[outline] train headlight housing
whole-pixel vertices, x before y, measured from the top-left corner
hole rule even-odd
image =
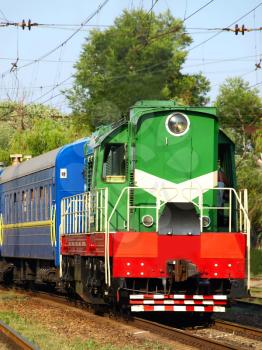
[[[142,222],[145,227],[151,227],[153,225],[154,221],[152,216],[150,215],[144,215],[142,218]]]
[[[166,128],[169,133],[174,136],[181,136],[185,134],[188,131],[190,124],[189,118],[186,115],[179,112],[175,112],[168,116],[166,120]]]
[[[210,217],[206,216],[203,216],[202,219],[202,226],[205,228],[209,227],[211,222],[211,221]]]

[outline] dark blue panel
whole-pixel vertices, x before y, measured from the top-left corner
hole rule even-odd
[[[33,227],[31,228],[27,228],[11,229],[5,230],[4,235],[4,243],[1,249],[1,255],[5,257],[30,258],[35,258],[53,260],[55,254],[54,249],[51,245],[50,236],[50,227]]]
[[[55,200],[54,185],[54,168],[51,168],[23,177],[11,181],[0,185],[1,203],[1,209],[4,219],[5,224],[24,222],[48,220],[50,217],[51,196]],[[39,198],[40,190],[40,186],[44,189],[42,199]],[[26,193],[26,201],[22,202],[23,193]],[[30,199],[31,194],[31,190],[33,190],[33,200]],[[16,200],[15,202],[14,195],[16,195]]]

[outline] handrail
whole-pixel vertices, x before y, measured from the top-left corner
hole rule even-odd
[[[3,225],[4,227],[3,220],[3,216],[1,212],[0,217],[0,246],[4,245],[3,244],[4,238],[4,229]]]
[[[115,205],[110,215],[107,220],[106,230],[105,235],[105,284],[109,286],[110,288],[111,284],[111,278],[110,263],[109,248],[109,244],[110,226],[110,222],[114,214],[119,203],[122,198],[123,194],[128,188],[129,187],[124,187],[121,192]]]
[[[93,191],[86,192],[78,194],[72,196],[64,197],[61,202],[61,234],[87,233],[91,233],[91,229],[92,224],[95,224],[95,232],[105,232],[106,228],[107,218],[106,209],[108,205],[108,197],[106,193],[109,190],[106,188],[100,188]]]
[[[51,206],[50,221],[50,238],[52,247],[56,246],[56,206],[55,204]]]

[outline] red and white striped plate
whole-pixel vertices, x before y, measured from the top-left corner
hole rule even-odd
[[[223,306],[188,306],[184,305],[178,306],[154,305],[156,306],[146,305],[132,305],[131,307],[131,311],[134,312],[149,312],[158,311],[187,312],[225,312],[225,307]]]
[[[158,294],[131,294],[129,297],[130,301],[129,302],[131,306],[131,311],[136,312],[168,311],[195,312],[225,312],[225,307],[227,303],[227,295],[190,295],[174,294],[170,295]]]
[[[160,294],[132,294],[129,296],[131,301],[132,300],[136,300],[153,299],[157,299],[161,300],[166,299],[182,299],[205,300],[227,300],[227,296],[225,295],[192,295],[172,294],[168,295]]]

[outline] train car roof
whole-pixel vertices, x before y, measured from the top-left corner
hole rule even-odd
[[[79,140],[75,142],[58,148],[38,156],[14,166],[10,166],[6,167],[0,176],[0,184],[5,183],[12,180],[43,170],[51,168],[55,166],[57,157],[60,151],[64,150],[66,148],[71,147],[77,144],[82,143],[87,143],[87,138]]]
[[[12,165],[5,168],[0,178],[0,183],[4,183],[14,179],[17,178],[21,177],[46,169],[53,167],[55,164],[56,159],[57,155],[61,149],[62,147],[56,149],[31,159],[23,162],[17,165],[13,166]]]

